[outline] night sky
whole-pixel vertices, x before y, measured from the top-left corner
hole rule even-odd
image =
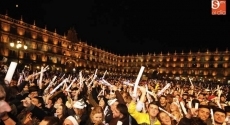
[[[230,20],[229,16],[211,16],[211,1],[202,2],[198,1],[184,0],[180,2],[161,0],[142,0],[144,1],[136,0],[65,0],[0,0],[0,13],[5,14],[7,9],[9,16],[16,19],[20,19],[20,16],[23,15],[23,20],[28,23],[33,24],[33,20],[36,20],[36,26],[44,28],[46,24],[48,30],[52,31],[57,30],[58,34],[62,35],[67,32],[70,27],[74,27],[78,34],[78,38],[87,43],[102,49],[116,54],[127,55],[145,54],[149,52],[151,53],[155,52],[160,54],[161,50],[165,54],[169,52],[174,53],[176,49],[178,53],[187,52],[191,50],[197,52],[198,50],[203,51],[209,50],[213,51],[217,48],[220,50],[225,50],[230,44]]]

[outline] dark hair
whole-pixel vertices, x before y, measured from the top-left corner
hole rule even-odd
[[[207,105],[199,105],[199,108],[205,108],[209,110],[210,110],[211,107]]]
[[[63,103],[59,105],[62,106],[62,117],[67,117],[68,115],[68,109]]]
[[[58,118],[53,116],[47,116],[46,118],[45,116],[43,120],[48,122],[47,123],[46,125],[61,125],[61,124]]]
[[[162,122],[162,118],[161,120],[160,115],[162,113],[166,113],[162,111],[160,111],[157,115],[158,120],[161,122]],[[171,125],[176,125],[176,121],[174,120],[169,119],[171,120]],[[161,123],[162,125],[164,124],[162,123]],[[167,112],[166,114],[168,115]],[[169,117],[170,117],[170,116],[169,115]]]
[[[220,108],[215,108],[214,110],[213,108],[213,113],[218,112],[224,113],[226,116],[226,111]]]
[[[35,98],[39,101],[37,102],[40,103],[42,108],[46,107],[44,105],[44,101],[42,97],[35,96],[37,97],[33,97]]]
[[[162,95],[158,98],[161,99],[159,98],[163,98],[167,99],[167,97],[163,95]]]
[[[66,106],[62,103],[62,104],[59,105],[62,106],[62,115],[60,119],[59,119],[62,124],[66,118],[67,116],[68,118],[68,110]],[[57,110],[57,109],[56,108],[56,110]]]
[[[153,101],[148,104],[148,109],[150,105],[154,105],[158,107],[158,105],[156,101]]]
[[[126,105],[124,104],[118,104],[117,107],[116,107],[119,112],[124,115],[124,117],[129,115],[128,109]]]
[[[32,86],[30,87],[29,88],[29,93],[37,91],[38,93],[39,88],[36,86]]]

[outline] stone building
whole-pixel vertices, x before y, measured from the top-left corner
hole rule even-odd
[[[138,55],[128,56],[121,56],[110,53],[96,47],[91,46],[79,39],[76,32],[73,27],[69,30],[67,35],[60,35],[56,33],[56,29],[54,32],[49,31],[45,28],[40,28],[33,24],[28,24],[22,21],[23,19],[19,20],[13,19],[6,15],[0,15],[1,28],[0,33],[1,38],[0,45],[0,55],[7,58],[9,62],[13,61],[17,58],[20,65],[25,65],[30,68],[39,69],[41,66],[48,65],[54,70],[67,71],[71,71],[74,69],[78,70],[82,70],[86,73],[93,73],[97,68],[101,76],[107,69],[108,75],[115,76],[136,77],[139,71],[141,66],[145,66],[144,76],[151,77],[155,75],[161,78],[173,78],[178,77],[181,79],[187,79],[188,76],[200,81],[208,80],[213,81],[226,82],[230,79],[229,74],[230,76],[229,58],[230,54],[228,50],[220,52],[217,50],[213,52],[208,51],[204,52],[175,53]],[[10,46],[11,42],[17,44],[17,42],[27,46],[27,49],[12,47]]]

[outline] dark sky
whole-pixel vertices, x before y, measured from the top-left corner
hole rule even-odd
[[[178,2],[162,0],[155,1],[157,0],[116,0],[112,1],[108,0],[1,0],[0,3],[1,14],[5,14],[6,10],[8,10],[8,15],[19,20],[22,14],[25,22],[32,24],[35,19],[37,26],[44,28],[46,24],[48,30],[52,31],[56,28],[58,33],[62,35],[67,32],[70,27],[75,27],[79,37],[81,40],[110,52],[123,55],[132,54],[153,52],[160,53],[161,51],[164,53],[177,51],[178,52],[186,52],[190,50],[195,51],[202,50],[200,51],[213,50],[218,47],[221,50],[225,50],[230,44],[230,20],[229,16],[211,16],[211,1],[202,2],[200,1],[182,0]],[[17,3],[19,7],[15,7]]]

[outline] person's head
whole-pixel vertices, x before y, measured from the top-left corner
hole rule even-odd
[[[226,98],[225,95],[221,95],[220,98],[220,102],[226,102]]]
[[[198,97],[198,98],[201,102],[204,98],[204,96],[201,92]]]
[[[38,87],[36,86],[31,86],[29,89],[29,97],[32,98],[38,96]]]
[[[124,102],[125,100],[126,104],[130,104],[132,100],[132,98],[129,93],[124,99]]]
[[[67,108],[64,104],[60,104],[57,108],[56,111],[56,115],[59,117],[63,117],[67,116]]]
[[[122,95],[123,99],[124,99],[130,94],[127,92],[123,92]]]
[[[97,107],[94,107],[90,114],[90,117],[91,121],[95,124],[101,124],[103,121],[104,117],[103,110],[100,106],[95,106]]]
[[[161,112],[157,115],[159,116],[159,120],[161,121],[162,125],[171,125],[172,123],[170,116],[166,113],[165,112]]]
[[[9,93],[7,94],[9,94],[9,98],[15,98],[19,92],[18,87],[16,86],[12,86],[8,88],[9,90],[8,89]]]
[[[186,93],[185,92],[182,96],[183,99],[187,99],[188,98],[188,94]]]
[[[103,109],[105,107],[105,103],[104,98],[100,98],[99,103],[99,107],[100,105]]]
[[[172,104],[171,103],[173,102],[173,98],[174,99],[172,94],[167,94],[166,97],[168,101],[168,103]]]
[[[210,115],[210,111],[209,106],[205,105],[200,105],[198,111],[198,116],[202,121],[206,121],[209,117]]]
[[[150,104],[149,102],[148,108],[148,112],[151,118],[152,117],[156,117],[159,112],[159,109],[157,108],[159,108],[156,102],[151,102]]]
[[[216,124],[218,124],[222,125],[225,121],[226,117],[226,113],[223,109],[217,108],[214,110],[214,115],[213,113],[214,117],[214,120]]]
[[[85,110],[84,109],[74,108],[73,108],[76,115],[81,116],[84,112]]]
[[[75,114],[79,116],[79,117],[84,113],[85,109],[86,105],[87,106],[84,101],[85,100],[81,99],[77,101],[76,101],[73,106],[73,107]]]
[[[67,99],[66,95],[62,92],[59,91],[54,98],[55,101],[54,104],[66,104],[64,103],[68,100]]]
[[[50,117],[44,117],[43,120],[38,124],[41,125],[61,125],[61,123],[60,123],[58,118],[53,116],[48,116]]]
[[[63,125],[78,125],[78,123],[76,119],[72,116],[69,116],[64,120]]]
[[[179,108],[176,102],[174,102],[170,104],[170,110],[171,112],[178,111],[179,111]]]
[[[29,86],[30,85],[26,84],[23,89],[23,91],[28,92],[29,90]]]
[[[173,93],[174,96],[178,95],[178,91],[176,89]]]
[[[162,95],[159,100],[161,105],[165,105],[167,103],[167,99],[166,96],[164,96]]]
[[[71,89],[71,94],[72,96],[76,96],[78,89],[77,87],[73,87],[75,88]]]
[[[11,111],[11,107],[9,105],[5,100],[6,94],[4,87],[1,85],[0,86],[0,108],[1,106],[0,111],[0,118],[4,116],[6,113]]]
[[[112,111],[113,113],[113,117],[116,118],[122,119],[123,118],[127,116],[128,116],[129,112],[128,114],[128,109],[126,105],[124,104],[118,104],[114,110]]]
[[[39,97],[37,96],[33,98],[32,97],[31,102],[32,104],[40,108],[43,108],[44,106],[44,101],[42,97]]]
[[[49,105],[53,105],[54,103],[53,104],[53,99],[48,99],[47,105],[48,104]]]

